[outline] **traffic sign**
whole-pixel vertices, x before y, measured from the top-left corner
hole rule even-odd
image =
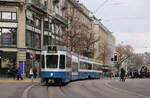
[[[30,54],[30,58],[33,59],[35,58],[35,54],[31,53]]]

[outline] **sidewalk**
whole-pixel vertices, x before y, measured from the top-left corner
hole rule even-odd
[[[12,78],[1,78],[0,76],[0,82],[32,82],[32,79],[30,78],[25,78],[22,80],[15,80]],[[40,83],[40,78],[35,78],[37,79],[33,79],[33,82],[36,83]]]

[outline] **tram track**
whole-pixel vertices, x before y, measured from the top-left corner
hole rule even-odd
[[[72,96],[71,96],[67,93],[65,87],[67,86],[41,86],[44,87],[43,90],[45,89],[46,93],[48,98],[72,98]],[[80,87],[89,91],[89,92],[93,92],[92,93],[97,95],[98,96],[102,96],[103,98],[107,98],[109,97],[102,95],[104,94],[101,94],[98,88],[98,86],[97,88],[94,84],[94,82],[90,82],[90,85],[90,86],[86,86],[89,85],[88,83],[87,85],[83,83],[76,83],[76,85],[80,86]],[[31,94],[30,90],[35,87],[37,86],[37,87],[41,85],[37,84],[38,85],[34,85],[31,87],[30,88],[28,91],[27,96],[27,97],[24,98],[30,98],[30,96],[28,96],[29,95]],[[91,86],[94,87],[94,88],[89,87]]]
[[[65,98],[73,98],[65,92],[62,87],[59,87],[60,92],[62,92],[62,94],[63,94]]]
[[[46,87],[47,93],[49,98],[55,98],[55,96],[51,94],[51,92],[49,90],[49,86]]]
[[[46,90],[47,88],[47,93],[49,98],[57,98],[59,97],[58,96],[55,92],[59,93],[58,92],[61,94],[61,97],[58,98],[71,98],[73,98],[71,96],[66,93],[63,89],[63,87],[59,86],[60,87],[56,86],[47,86]]]
[[[81,84],[82,87],[93,93],[95,93],[99,95],[100,96],[102,96],[102,98],[109,98],[109,97],[103,94],[102,95],[100,91],[99,90],[101,89],[97,89],[99,88],[95,86],[93,81],[92,83],[91,81],[91,86],[95,88],[93,89],[91,88],[86,86],[85,84]]]
[[[23,93],[22,98],[29,98],[29,94],[30,92],[29,91],[34,87],[38,85],[39,84],[32,85],[34,84],[30,85],[28,88],[27,87]]]

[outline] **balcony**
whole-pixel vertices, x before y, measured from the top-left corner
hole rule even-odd
[[[31,3],[41,9],[45,11],[47,10],[47,7],[40,3],[40,0],[25,0],[26,2]]]
[[[65,24],[69,23],[67,22],[69,21],[65,18],[61,16],[60,15],[55,13],[55,18],[64,23]]]

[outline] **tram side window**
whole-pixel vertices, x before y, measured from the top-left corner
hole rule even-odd
[[[87,63],[83,62],[80,62],[80,69],[87,69]]]
[[[59,68],[61,69],[65,69],[65,56],[64,55],[60,55],[60,63]]]
[[[42,55],[42,68],[45,68],[45,62],[44,55]]]
[[[57,68],[58,64],[58,55],[48,55],[47,54],[46,59],[47,68]]]
[[[83,65],[84,63],[80,61],[80,69],[83,69]]]
[[[99,69],[100,67],[100,66],[96,64],[93,65],[93,70],[101,70]]]
[[[92,64],[88,63],[87,66],[88,64],[88,70],[92,70]]]
[[[78,63],[72,62],[72,72],[78,72]]]
[[[67,62],[66,60],[66,66],[67,68],[71,68],[71,58],[67,56],[66,57]]]

